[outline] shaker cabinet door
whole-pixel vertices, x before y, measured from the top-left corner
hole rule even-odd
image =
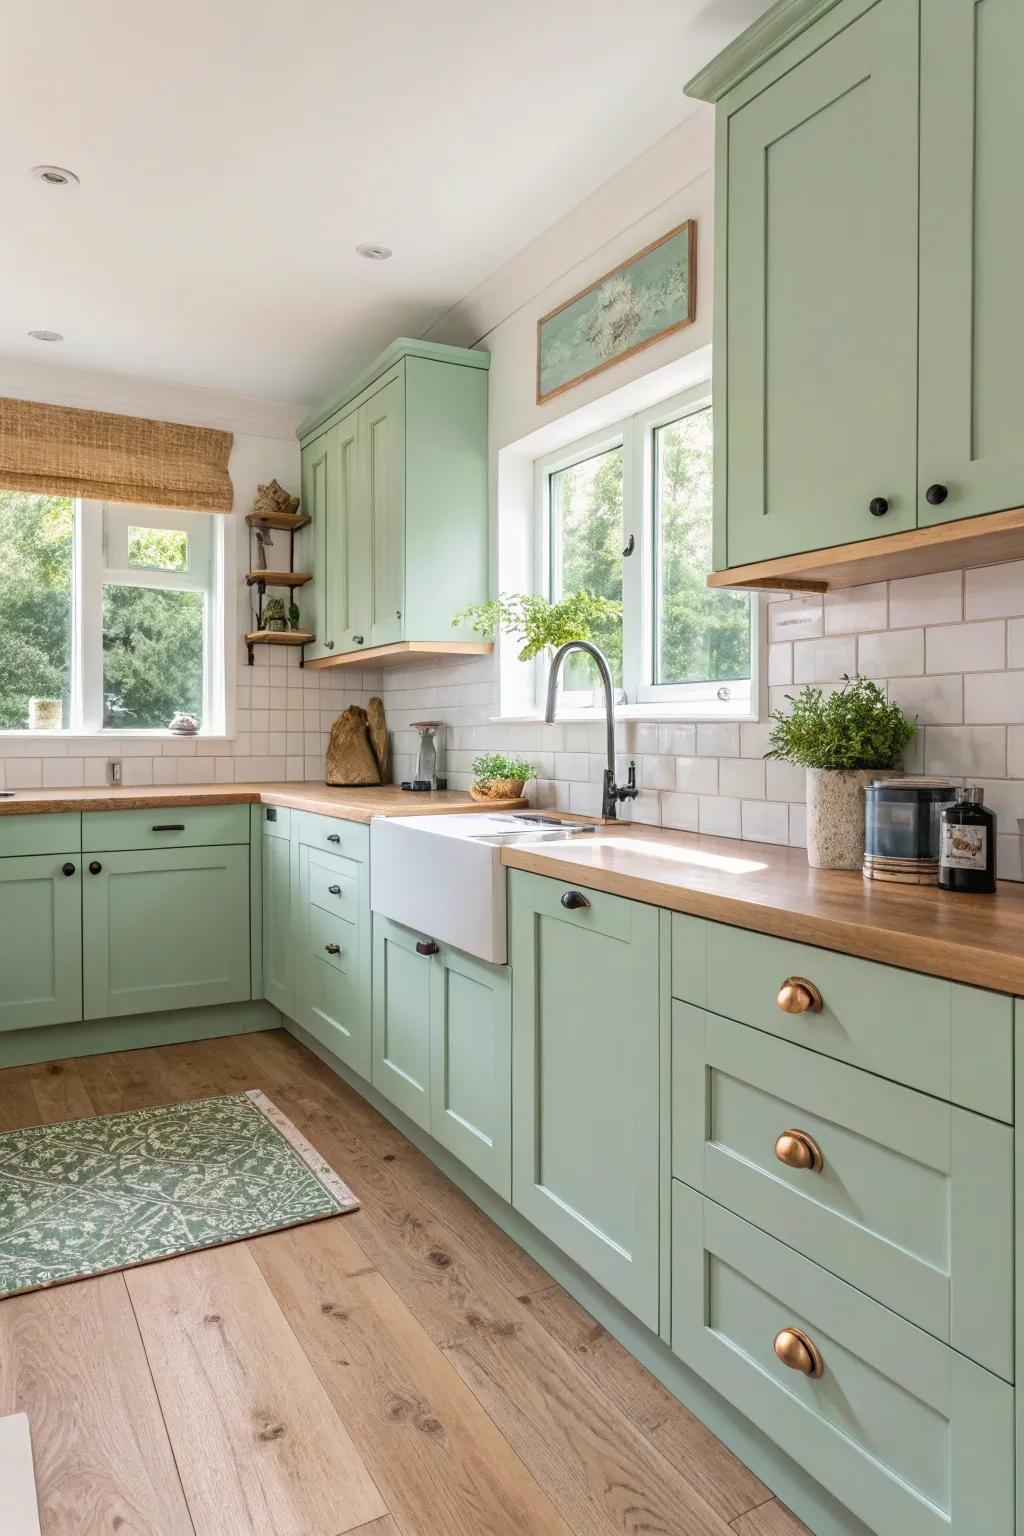
[[[428,945],[426,937],[378,915],[373,916],[373,975],[372,1084],[381,1094],[428,1133],[431,1121],[430,1016],[433,967],[431,955],[417,951],[417,944]]]
[[[654,907],[593,891],[579,892],[559,881],[512,870],[510,877],[511,960],[513,976],[513,1206],[651,1329],[659,1326],[659,913]]]
[[[725,350],[725,370],[716,374],[716,429],[727,438],[716,458],[716,505],[727,505],[727,548],[716,547],[716,565],[731,566],[912,529],[916,522],[918,79],[918,0],[882,0],[859,15],[852,4],[829,14],[836,34],[757,94],[748,94],[717,121],[727,176],[717,238],[726,241],[728,295],[722,282],[716,321],[716,347]]]
[[[82,1017],[81,854],[76,853],[0,858],[0,1032],[77,1021]]]
[[[315,580],[301,589],[298,596],[304,628],[316,634],[316,641],[306,647],[306,660],[332,654],[327,642],[334,638],[330,630],[326,549],[330,470],[328,436],[326,432],[301,449],[301,511],[312,519],[312,523],[299,538],[306,540],[307,557]],[[275,533],[271,529],[271,537],[284,543],[290,536],[284,532]],[[274,565],[273,551],[268,557],[268,565]]]
[[[431,1135],[507,1201],[511,1196],[511,992],[509,967],[492,965],[446,946],[435,960],[431,980],[430,1067]]]
[[[921,55],[921,343],[918,520],[922,526],[1017,507],[1024,503],[1024,306],[1021,302],[1021,252],[1024,247],[1024,99],[1019,76],[1024,53],[1024,9],[1019,0],[929,0],[922,8]]]
[[[400,641],[404,636],[405,574],[404,395],[402,377],[394,378],[368,400],[365,406],[364,500],[369,510],[369,526],[372,530],[371,621],[368,643],[376,646]]]

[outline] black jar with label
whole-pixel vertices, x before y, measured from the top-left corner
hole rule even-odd
[[[957,789],[955,802],[943,810],[941,819],[938,884],[941,888],[953,891],[975,893],[993,893],[996,887],[996,815],[984,806],[982,788],[974,786],[964,786]]]

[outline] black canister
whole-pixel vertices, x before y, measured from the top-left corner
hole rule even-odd
[[[935,884],[938,878],[941,817],[944,808],[953,802],[955,790],[949,782],[936,779],[902,777],[878,780],[866,789],[864,877],[869,879],[912,884]]]
[[[955,803],[943,810],[940,843],[939,885],[945,890],[974,893],[993,893],[996,888],[996,815],[983,804],[983,790],[976,786],[964,786],[957,789]]]

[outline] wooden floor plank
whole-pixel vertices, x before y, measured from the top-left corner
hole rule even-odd
[[[726,1522],[771,1499],[771,1492],[730,1451],[562,1288],[558,1286],[523,1298],[522,1303],[618,1408],[650,1440]]]
[[[50,1061],[31,1070],[32,1089],[38,1112],[39,1123],[50,1124],[95,1115],[95,1110],[75,1063],[75,1061]]]
[[[41,1536],[29,1422],[26,1413],[0,1416],[0,1485],[4,1536]]]
[[[33,1125],[39,1123],[39,1110],[33,1090],[31,1069],[26,1068],[8,1068],[0,1071],[0,1133]]]
[[[125,1275],[181,1477],[198,1536],[238,1531],[250,1536],[340,1536],[389,1512],[246,1246],[236,1244],[133,1270]]]
[[[352,1536],[405,1536],[391,1516],[386,1516],[360,1528]]]
[[[96,1055],[77,1059],[75,1063],[86,1090],[97,1114],[104,1115],[175,1102],[182,1097],[173,1076],[169,1073],[163,1049],[155,1047],[144,1049]]]
[[[44,1536],[94,1536],[98,1532],[120,1531],[139,1536],[193,1536],[193,1530],[122,1275],[111,1275],[0,1301],[0,1413],[27,1412],[30,1421],[40,1515]]]
[[[297,1080],[308,1084],[311,1093],[330,1095],[344,1119],[345,1126],[367,1152],[376,1153],[387,1164],[396,1181],[415,1191],[418,1199],[446,1223],[514,1297],[551,1286],[552,1277],[499,1228],[420,1151],[322,1063],[282,1030],[251,1035],[243,1044],[261,1078],[271,1077],[294,1088]],[[272,1087],[264,1089],[273,1097]]]
[[[808,1528],[777,1500],[773,1499],[736,1520],[732,1527],[735,1536],[813,1536]]]
[[[357,1244],[348,1218],[254,1240],[249,1244],[270,1286],[338,1410],[385,1501],[407,1536],[570,1536],[570,1530],[449,1363]]]

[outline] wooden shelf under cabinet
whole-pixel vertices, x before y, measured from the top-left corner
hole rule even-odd
[[[307,515],[302,514],[274,513],[250,513],[245,518],[246,524],[251,527],[267,527],[279,530],[294,532],[309,525],[311,518]]]
[[[349,666],[370,666],[378,668],[453,657],[491,655],[494,649],[493,642],[426,642],[402,641],[380,646],[357,650],[334,656],[325,656],[309,661],[306,665],[314,669]]]
[[[313,633],[300,631],[275,631],[259,630],[245,633],[244,640],[247,646],[259,644],[293,646],[302,646],[312,643],[316,638]]]
[[[712,588],[825,592],[879,581],[1024,559],[1024,507],[812,551],[712,572],[706,582]]]

